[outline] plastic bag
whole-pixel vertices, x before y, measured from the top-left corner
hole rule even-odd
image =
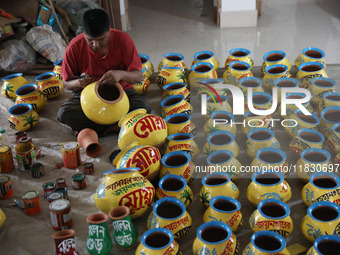
[[[26,39],[31,46],[39,53],[46,58],[52,62],[56,61],[63,58],[64,53],[66,49],[66,45],[64,41],[58,33],[55,33],[49,25],[44,25],[42,26],[34,27],[26,34]]]
[[[32,47],[26,42],[21,40],[8,40],[3,43],[0,52],[0,67],[6,71],[23,72],[31,70],[35,67],[36,61],[36,53]]]

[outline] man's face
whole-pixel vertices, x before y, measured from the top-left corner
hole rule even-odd
[[[109,44],[109,35],[110,35],[109,31],[107,32],[106,32],[102,35],[94,38],[84,33],[84,37],[86,40],[86,41],[90,47],[94,52],[100,52],[106,49],[108,49],[107,48]]]

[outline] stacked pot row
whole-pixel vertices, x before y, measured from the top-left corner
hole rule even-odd
[[[8,110],[10,115],[8,119],[11,128],[20,131],[25,131],[35,126],[39,120],[38,112],[42,110],[48,99],[55,98],[60,94],[64,87],[60,76],[61,60],[55,63],[55,66],[52,72],[43,73],[35,78],[37,84],[31,84],[24,78],[22,73],[18,73],[7,76],[2,79],[3,82],[1,92],[5,97],[15,100],[15,105]]]

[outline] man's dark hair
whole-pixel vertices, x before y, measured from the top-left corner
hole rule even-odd
[[[93,38],[98,37],[109,31],[110,27],[110,23],[108,15],[104,10],[100,9],[91,9],[87,11],[86,11],[83,16],[83,30],[85,34]]]

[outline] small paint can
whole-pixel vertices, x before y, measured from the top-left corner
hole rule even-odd
[[[26,214],[31,216],[39,214],[41,210],[40,205],[39,196],[38,192],[34,191],[29,191],[25,193],[22,198],[23,198],[24,203],[25,211]]]
[[[57,178],[56,181],[56,187],[66,187],[66,180],[65,179],[60,177],[61,178]]]
[[[31,168],[33,164],[36,157],[34,147],[35,146],[31,143],[19,143],[19,144],[15,146],[16,156],[16,158],[18,162],[19,169],[23,171],[31,170]]]
[[[18,143],[18,144],[23,143],[32,143],[32,138],[30,137],[24,136],[26,137],[23,137],[19,138]]]
[[[27,133],[23,131],[20,131],[15,133],[16,143],[19,144],[19,139],[23,137],[27,137]]]
[[[44,167],[42,163],[34,163],[31,168],[32,173],[32,177],[35,178],[39,178],[44,175]]]
[[[53,192],[56,187],[56,184],[53,182],[48,182],[46,183],[45,183],[42,185],[44,193],[44,197],[47,198],[48,195]]]
[[[72,184],[73,188],[77,190],[82,189],[86,187],[85,176],[84,174],[76,174],[72,176]]]
[[[54,192],[50,193],[47,197],[47,201],[50,203],[56,200],[61,199],[63,198],[61,193],[57,192]]]
[[[73,169],[78,167],[81,163],[80,152],[79,147],[79,143],[75,142],[68,142],[62,144],[62,150],[64,166],[67,168]]]
[[[67,188],[65,187],[58,187],[52,192],[57,192],[61,194],[63,199],[69,200],[68,199]]]
[[[85,175],[92,175],[94,174],[94,170],[93,165],[92,163],[84,163],[83,166],[83,171]]]
[[[11,148],[9,146],[5,145],[0,145],[0,172],[3,173],[9,172],[13,170],[14,168],[14,162]]]
[[[0,199],[7,199],[12,197],[13,196],[13,192],[11,184],[11,180],[9,176],[0,176]]]
[[[71,209],[69,201],[64,199],[60,199],[53,201],[49,206],[50,213],[52,226],[55,230],[62,230],[67,229],[72,227]]]

